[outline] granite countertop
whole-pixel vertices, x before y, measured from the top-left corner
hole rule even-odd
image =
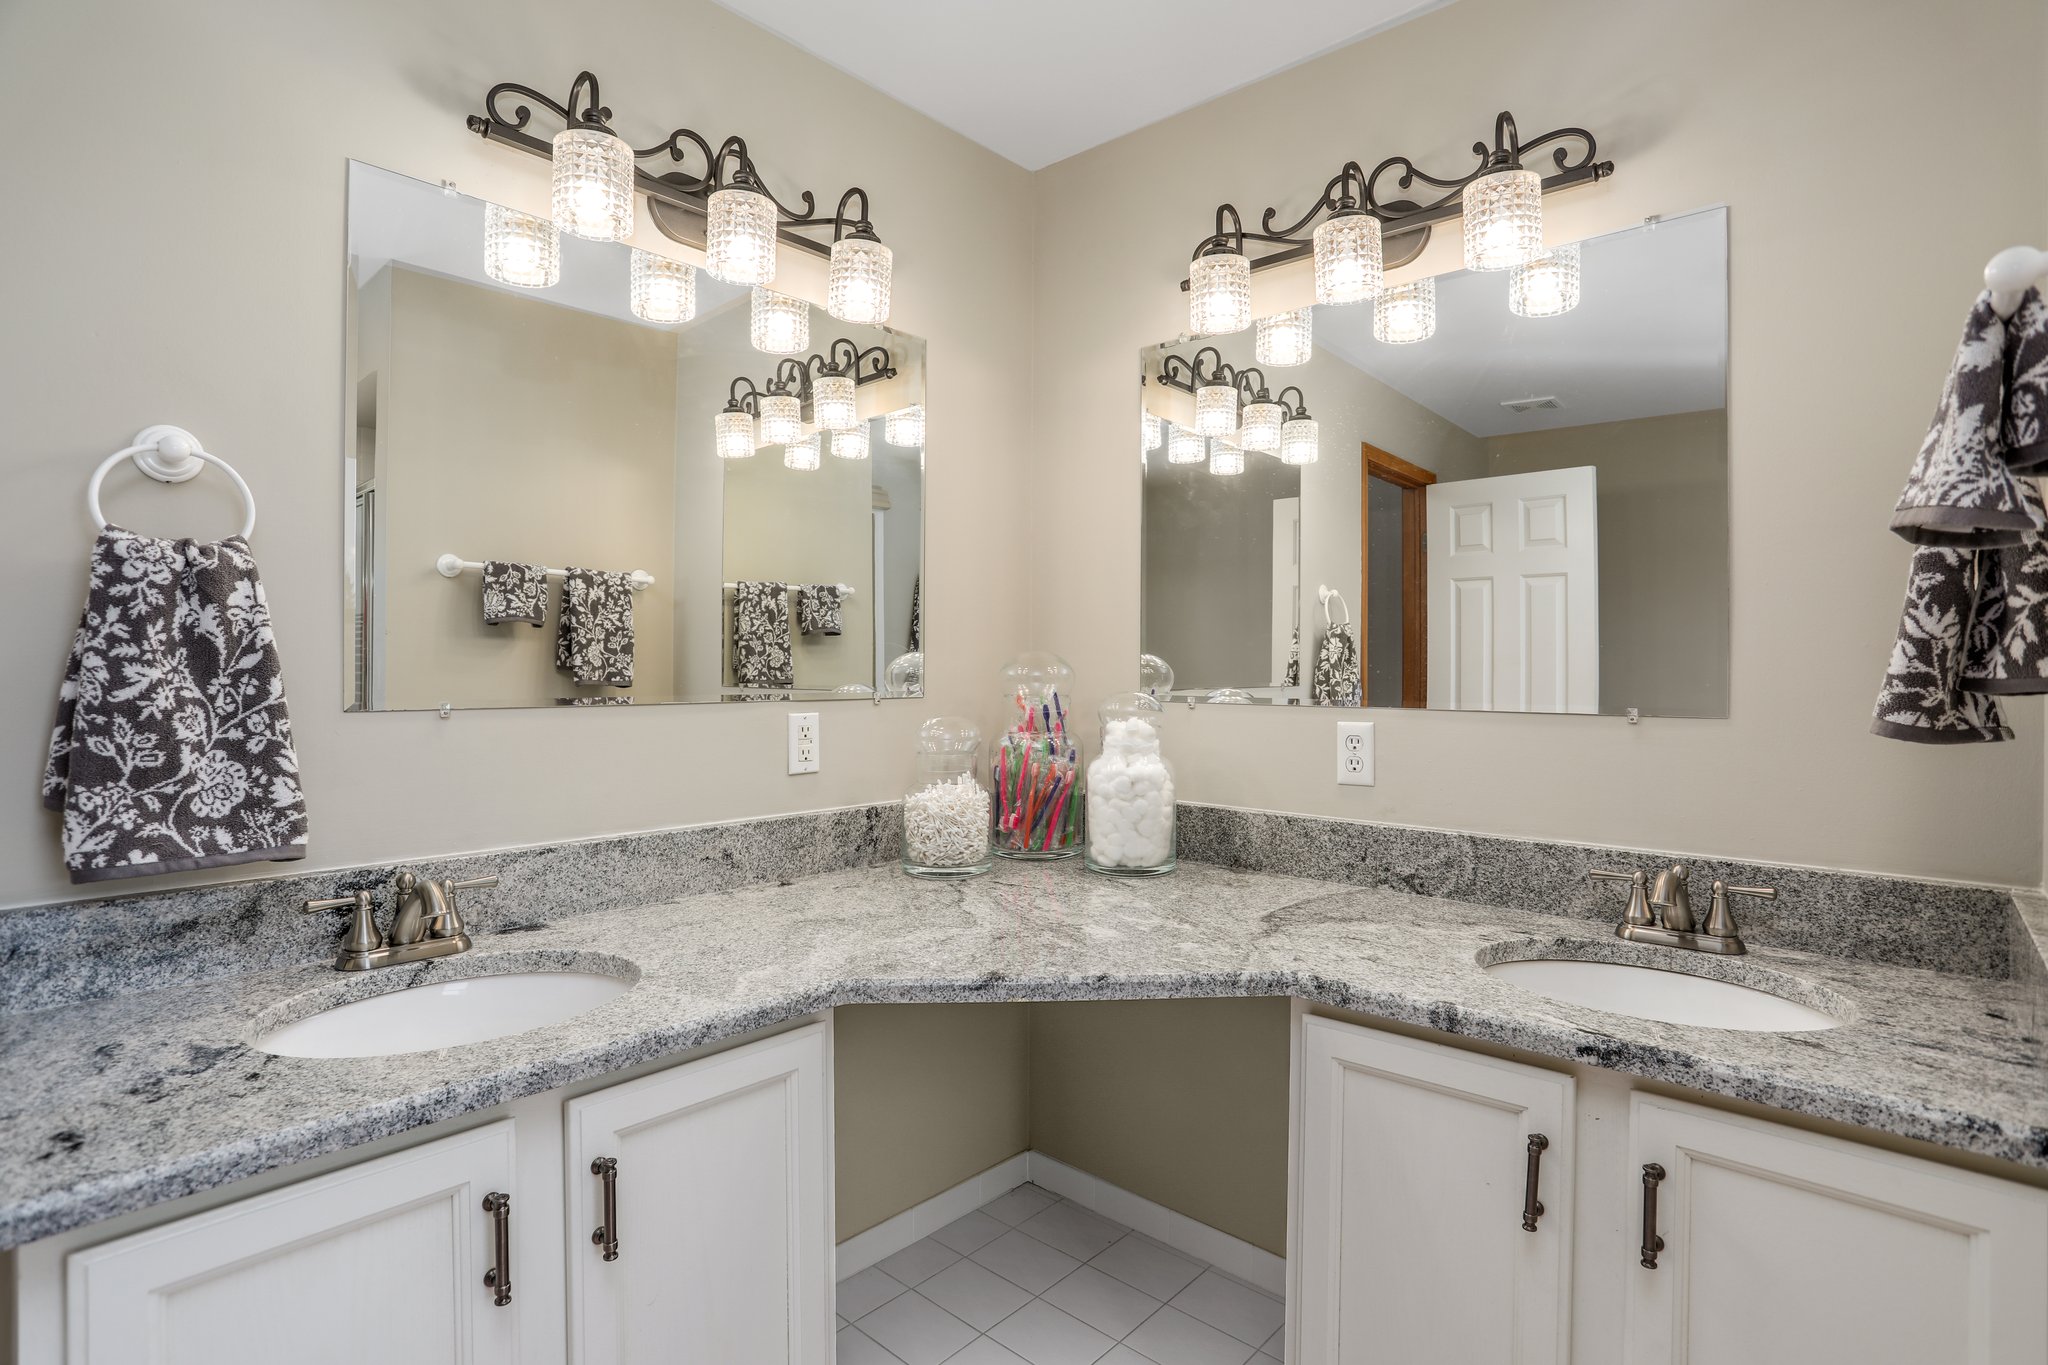
[[[338,1150],[841,1004],[1285,995],[2048,1169],[2048,1066],[2038,994],[2031,985],[1762,948],[1734,961],[1623,943],[1595,922],[1190,863],[1163,879],[1105,879],[1067,864],[1002,864],[993,875],[954,884],[916,881],[876,866],[590,914],[479,936],[475,951],[456,957],[342,978],[323,962],[0,1018],[0,1249]],[[274,1057],[250,1046],[255,1030],[338,1002],[419,982],[503,971],[569,967],[638,978],[633,990],[583,1016],[503,1040],[386,1058],[335,1060]],[[1482,973],[1479,961],[1545,955],[1615,958],[1763,982],[1849,1018],[1838,1029],[1794,1034],[1748,1033],[1653,1023],[1550,1001]]]

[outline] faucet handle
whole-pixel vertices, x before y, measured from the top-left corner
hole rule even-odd
[[[436,916],[429,929],[430,934],[437,938],[451,938],[463,935],[468,931],[459,910],[456,897],[458,891],[488,888],[498,886],[499,878],[493,874],[466,879],[443,879],[438,884],[443,911]]]
[[[468,879],[457,880],[451,879],[443,882],[444,890],[451,892],[466,890],[491,888],[499,885],[499,877],[495,875],[486,875]]]
[[[1716,879],[1712,884],[1712,897],[1708,916],[1703,931],[1710,935],[1726,938],[1737,937],[1737,927],[1729,902],[1731,896],[1742,896],[1774,902],[1778,894],[1775,888],[1767,887],[1733,886]]]
[[[1588,872],[1589,880],[1627,882],[1630,886],[1629,899],[1622,923],[1626,925],[1646,926],[1655,923],[1648,899],[1648,877],[1642,870],[1626,873],[1604,869],[1593,869]]]
[[[364,954],[385,946],[384,935],[375,922],[373,897],[368,889],[359,889],[347,897],[310,900],[303,904],[302,914],[343,909],[353,910],[353,918],[342,944],[343,954]]]

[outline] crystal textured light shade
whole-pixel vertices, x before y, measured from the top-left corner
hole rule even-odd
[[[1271,402],[1255,402],[1244,405],[1239,443],[1244,449],[1273,455],[1279,451],[1282,424],[1286,413],[1280,404]]]
[[[809,304],[805,301],[757,285],[752,289],[750,339],[756,349],[770,354],[789,355],[806,349],[810,343],[810,327]]]
[[[922,448],[925,440],[925,411],[923,405],[917,404],[891,412],[886,416],[884,426],[884,438],[890,445],[902,448]]]
[[[799,399],[793,394],[764,395],[759,401],[760,417],[760,440],[767,444],[787,444],[797,439],[801,430],[801,407]]]
[[[636,249],[631,250],[630,281],[630,302],[633,313],[644,320],[655,323],[673,324],[692,320],[696,311],[695,269],[687,264]]]
[[[1386,289],[1374,299],[1373,332],[1376,340],[1386,343],[1404,344],[1422,341],[1433,335],[1435,328],[1435,296],[1434,277],[1429,277],[1415,282]]]
[[[1486,175],[1468,185],[1462,194],[1464,262],[1467,269],[1482,271],[1507,269],[1529,261],[1543,250],[1541,177],[1536,171],[1515,168]]]
[[[1218,335],[1239,332],[1251,326],[1250,263],[1242,253],[1221,252],[1197,257],[1190,266],[1190,331],[1196,335]]]
[[[854,378],[847,375],[825,375],[816,379],[813,386],[813,418],[816,425],[823,430],[836,432],[849,430],[857,425]]]
[[[1295,366],[1307,363],[1312,357],[1313,308],[1305,307],[1258,319],[1255,325],[1255,358],[1259,364],[1277,367]]]
[[[559,228],[576,236],[597,241],[624,241],[632,235],[634,223],[634,160],[631,146],[609,131],[588,127],[571,127],[555,135],[552,141],[552,215]]]
[[[1383,249],[1381,224],[1377,218],[1365,212],[1340,213],[1318,226],[1313,235],[1315,298],[1319,304],[1338,305],[1361,301],[1377,295],[1383,282]]]
[[[560,279],[560,249],[558,229],[553,222],[495,204],[486,204],[485,269],[490,278],[504,284],[524,288],[542,288],[554,286]]]
[[[746,188],[727,188],[712,192],[707,201],[706,268],[713,277],[729,284],[756,285],[772,282],[776,273],[776,206],[766,196]]]
[[[1148,411],[1141,413],[1142,450],[1146,452],[1158,449],[1164,441],[1164,424],[1161,418]]]
[[[757,450],[753,416],[745,411],[726,411],[718,414],[715,419],[716,454],[722,460],[732,460],[752,457]]]
[[[1511,311],[1516,315],[1535,318],[1554,316],[1570,311],[1579,304],[1581,296],[1581,256],[1579,244],[1573,243],[1554,248],[1510,272],[1509,302]]]
[[[1168,427],[1168,463],[1173,464],[1199,464],[1206,459],[1206,442],[1200,434],[1189,428],[1176,425]]]
[[[820,466],[821,437],[819,432],[815,431],[786,445],[783,462],[786,468],[805,472],[817,470]]]
[[[1319,425],[1314,419],[1302,417],[1286,421],[1281,430],[1279,457],[1283,463],[1297,466],[1315,463],[1319,457]]]
[[[1238,390],[1231,385],[1213,384],[1200,387],[1196,393],[1196,407],[1195,430],[1203,436],[1225,436],[1236,430],[1238,423],[1237,410]]]
[[[831,442],[831,453],[837,458],[852,460],[863,460],[868,458],[870,453],[870,439],[868,427],[864,422],[850,429],[833,431]]]
[[[1242,448],[1218,439],[1212,441],[1209,462],[1209,471],[1212,475],[1231,476],[1242,474],[1245,466],[1245,455]]]
[[[836,319],[861,325],[877,325],[886,321],[890,313],[892,266],[892,249],[878,241],[859,237],[846,237],[832,245],[828,284],[828,312]]]

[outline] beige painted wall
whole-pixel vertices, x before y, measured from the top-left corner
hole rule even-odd
[[[1022,641],[1022,624],[985,610],[1024,559],[1018,522],[986,515],[1022,492],[1026,431],[989,425],[978,415],[1011,407],[1030,364],[1032,178],[1028,174],[705,0],[618,0],[562,47],[562,8],[526,0],[324,3],[15,0],[0,8],[0,80],[23,108],[65,112],[0,147],[0,175],[29,201],[66,210],[0,215],[0,255],[13,263],[0,345],[1,466],[12,490],[0,514],[0,566],[18,584],[0,687],[16,702],[0,732],[0,769],[18,776],[0,792],[0,906],[68,897],[55,823],[35,798],[66,647],[84,597],[90,527],[82,493],[92,465],[153,421],[186,425],[251,480],[261,511],[254,542],[275,616],[312,819],[307,871],[896,798],[917,723],[937,711],[992,712],[990,677]],[[561,96],[580,66],[598,71],[621,133],[646,146],[677,125],[743,135],[777,189],[866,187],[896,261],[894,323],[930,342],[928,505],[927,701],[828,708],[823,773],[786,777],[784,707],[701,707],[344,715],[341,547],[345,166],[350,157],[530,211],[546,211],[547,173],[541,161],[480,140],[463,125],[494,81],[520,80]],[[166,490],[127,470],[108,478],[108,514],[139,530],[206,536],[234,529],[235,500],[214,477]],[[177,135],[147,155],[123,154],[143,107],[151,126]],[[822,302],[822,271],[788,283]],[[676,755],[712,778],[675,781]],[[105,175],[118,165],[122,205],[107,199]],[[429,769],[434,782],[391,780]]]
[[[549,706],[560,696],[607,695],[620,689],[580,687],[554,664],[561,584],[551,580],[546,625],[486,625],[481,618],[479,575],[448,580],[433,567],[440,554],[654,574],[655,584],[634,596],[634,686],[621,693],[643,701],[669,700],[676,582],[673,572],[677,362],[675,334],[401,267],[390,268],[389,358],[378,374],[378,504],[385,592],[376,647],[383,650],[384,705],[395,710],[439,706]]]
[[[1280,1255],[1285,1256],[1289,1003],[1276,998],[1050,1003],[1030,1007],[1031,1148]]]
[[[1030,1139],[1029,1012],[1037,1007],[1025,1004],[845,1006],[834,1013],[836,1133],[836,1237],[842,1241],[1027,1149]]]
[[[1503,475],[1585,465],[1597,466],[1599,553],[1600,700],[1602,712],[1613,716],[1633,705],[1654,716],[1715,716],[1728,714],[1729,530],[1725,410],[1716,410],[1498,436],[1483,441],[1487,474]]]
[[[1715,203],[1731,208],[1732,719],[1626,722],[1584,717],[1390,712],[1378,716],[1378,786],[1340,789],[1329,778],[1330,717],[1302,708],[1201,708],[1175,727],[1173,752],[1185,798],[1338,816],[2033,885],[2042,877],[2042,724],[2037,703],[2010,707],[2022,742],[1958,750],[1881,741],[1866,732],[1873,698],[1897,624],[1909,548],[1885,528],[1987,257],[2006,244],[2043,238],[2048,89],[2039,79],[2048,15],[2036,0],[1932,8],[1897,0],[1817,0],[1807,5],[1557,0],[1534,26],[1512,0],[1464,0],[1045,170],[1037,176],[1037,392],[1059,398],[1032,404],[1042,479],[1079,489],[1072,536],[1089,554],[1038,559],[1032,642],[1069,658],[1092,701],[1135,681],[1139,486],[1130,459],[1130,353],[1185,328],[1184,266],[1219,201],[1295,213],[1343,160],[1406,153],[1426,167],[1461,167],[1504,107],[1532,132],[1570,123],[1594,128],[1618,169],[1611,181],[1550,200],[1548,236],[1567,241]],[[1856,202],[1839,172],[1843,120],[1858,108],[1884,108],[1887,166],[1940,166],[1944,184],[1970,187],[1969,214],[1893,212],[1880,233],[1848,225]],[[1409,274],[1453,268],[1455,232]],[[1254,311],[1279,307],[1275,284],[1260,280]]]

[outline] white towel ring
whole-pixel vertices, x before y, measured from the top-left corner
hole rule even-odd
[[[1348,603],[1339,591],[1326,585],[1319,585],[1317,591],[1320,604],[1327,624],[1336,624],[1332,614],[1330,605],[1333,599],[1344,610],[1343,624],[1350,624],[1351,615]]]
[[[152,479],[165,483],[181,483],[196,477],[204,465],[211,464],[231,478],[247,510],[240,536],[246,540],[253,532],[256,516],[253,492],[240,474],[227,462],[205,451],[191,433],[172,425],[160,424],[147,427],[137,434],[134,444],[107,457],[95,470],[88,484],[88,507],[95,523],[104,528],[109,523],[100,506],[99,493],[106,474],[123,459],[132,459],[138,469]]]

